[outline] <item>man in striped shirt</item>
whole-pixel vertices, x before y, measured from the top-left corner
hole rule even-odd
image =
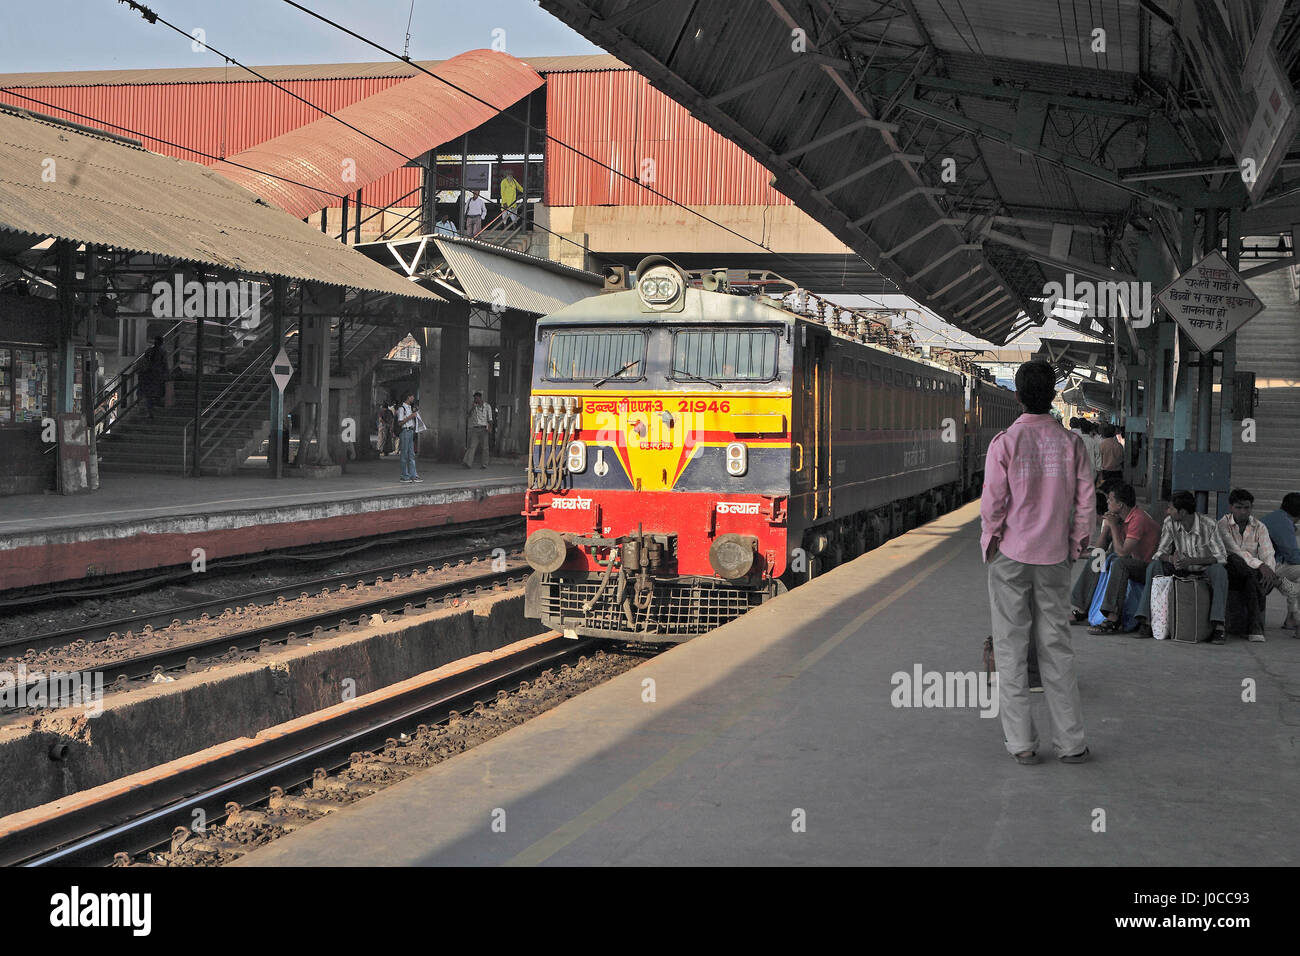
[[[1189,491],[1177,491],[1172,495],[1155,554],[1147,569],[1145,586],[1140,606],[1136,616],[1142,626],[1134,636],[1151,637],[1149,625],[1152,584],[1154,577],[1202,571],[1206,575],[1211,591],[1211,607],[1212,641],[1217,644],[1224,644],[1224,627],[1228,581],[1226,567],[1227,553],[1214,520],[1207,515],[1196,512],[1195,496]]]

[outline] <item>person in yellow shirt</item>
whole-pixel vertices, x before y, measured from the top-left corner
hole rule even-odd
[[[522,193],[522,185],[514,178],[512,173],[507,172],[500,184],[500,201],[503,211],[503,221],[506,226],[513,226],[517,221],[518,217],[516,207]]]

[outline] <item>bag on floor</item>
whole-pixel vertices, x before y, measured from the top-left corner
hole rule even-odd
[[[997,672],[996,664],[993,647],[993,637],[990,635],[986,637],[983,648],[983,658],[985,674],[987,675]]]
[[[1208,582],[1202,577],[1176,577],[1172,579],[1169,602],[1169,634],[1174,641],[1189,643],[1198,643],[1209,640],[1211,629],[1209,616],[1211,594]]]
[[[1105,561],[1105,566],[1097,578],[1096,583],[1088,609],[1088,623],[1094,627],[1099,626],[1105,621],[1106,617],[1101,608],[1111,571],[1111,565],[1115,555],[1107,554]]]
[[[1152,579],[1150,614],[1149,623],[1152,630],[1153,637],[1158,640],[1166,639],[1169,635],[1169,604],[1170,588],[1174,578],[1167,576],[1159,576]]]

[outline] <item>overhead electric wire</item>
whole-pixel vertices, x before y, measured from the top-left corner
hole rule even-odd
[[[192,34],[173,24],[136,0],[116,0],[120,3],[124,3],[137,12],[149,23],[159,23],[174,31],[192,43],[198,42],[204,49],[210,51],[290,96],[294,99],[332,119],[409,162],[419,165],[418,160],[410,157],[327,110],[321,107],[241,62],[206,42],[206,33],[203,40],[197,40]]]

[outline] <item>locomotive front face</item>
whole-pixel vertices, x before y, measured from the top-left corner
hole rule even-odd
[[[740,297],[671,287],[680,274],[668,269],[661,284],[650,270],[650,289],[596,296],[539,323],[531,400],[532,454],[528,470],[526,558],[535,570],[527,588],[527,613],[554,628],[578,634],[678,641],[731,620],[770,594],[784,569],[790,472],[790,325],[773,309]]]

